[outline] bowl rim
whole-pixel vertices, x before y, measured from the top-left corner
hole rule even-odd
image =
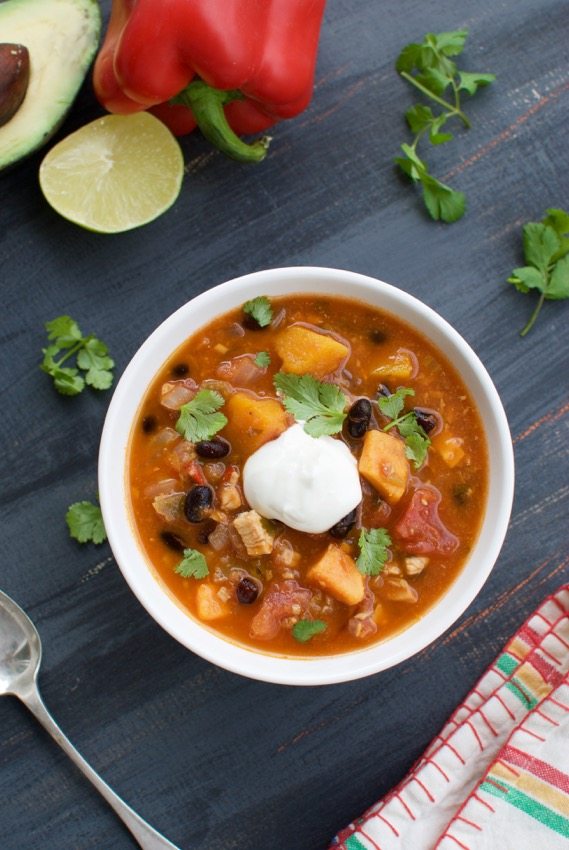
[[[514,495],[514,455],[508,423],[500,397],[484,365],[463,337],[438,313],[411,294],[381,280],[351,271],[313,266],[293,266],[258,271],[226,281],[195,296],[163,320],[135,352],[116,386],[103,425],[98,462],[99,498],[110,546],[124,578],[149,615],[183,646],[224,669],[256,680],[289,685],[322,685],[354,680],[385,670],[422,651],[445,632],[463,614],[480,591],[495,564],[507,531]],[[468,387],[478,409],[486,433],[489,473],[486,513],[474,549],[450,587],[417,622],[381,642],[348,653],[310,657],[290,657],[255,650],[222,637],[192,617],[171,594],[151,567],[138,541],[128,504],[126,462],[131,430],[145,392],[166,361],[184,341],[207,322],[258,295],[277,296],[297,293],[338,295],[362,301],[397,316],[420,331],[450,360]]]

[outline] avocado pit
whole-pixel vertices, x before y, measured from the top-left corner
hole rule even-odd
[[[9,43],[0,43],[0,126],[6,124],[16,113],[22,104],[28,88],[30,73],[29,51],[23,44]]]

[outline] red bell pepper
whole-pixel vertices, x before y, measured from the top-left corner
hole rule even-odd
[[[260,139],[248,145],[236,135],[263,131],[281,119],[293,117],[305,109],[311,98],[320,27],[326,0],[113,0],[111,15],[105,38],[94,67],[94,88],[100,102],[108,111],[126,114],[150,108],[177,136],[189,132],[198,125],[206,137],[225,154],[242,161],[260,161],[266,154],[269,139]]]

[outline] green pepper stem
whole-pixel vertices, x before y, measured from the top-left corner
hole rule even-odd
[[[191,109],[194,117],[203,135],[217,148],[226,155],[241,162],[260,162],[265,158],[270,142],[270,137],[266,136],[250,144],[243,141],[231,128],[225,115],[224,106],[234,100],[243,99],[243,94],[235,89],[227,91],[213,88],[201,80],[194,80],[170,102],[179,103]]]

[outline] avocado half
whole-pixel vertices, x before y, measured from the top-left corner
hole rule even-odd
[[[28,49],[30,69],[29,82],[23,101],[11,119],[0,128],[0,170],[27,156],[47,142],[58,128],[72,104],[82,84],[98,46],[101,27],[101,15],[97,0],[4,0],[0,5],[0,41],[24,45]]]

